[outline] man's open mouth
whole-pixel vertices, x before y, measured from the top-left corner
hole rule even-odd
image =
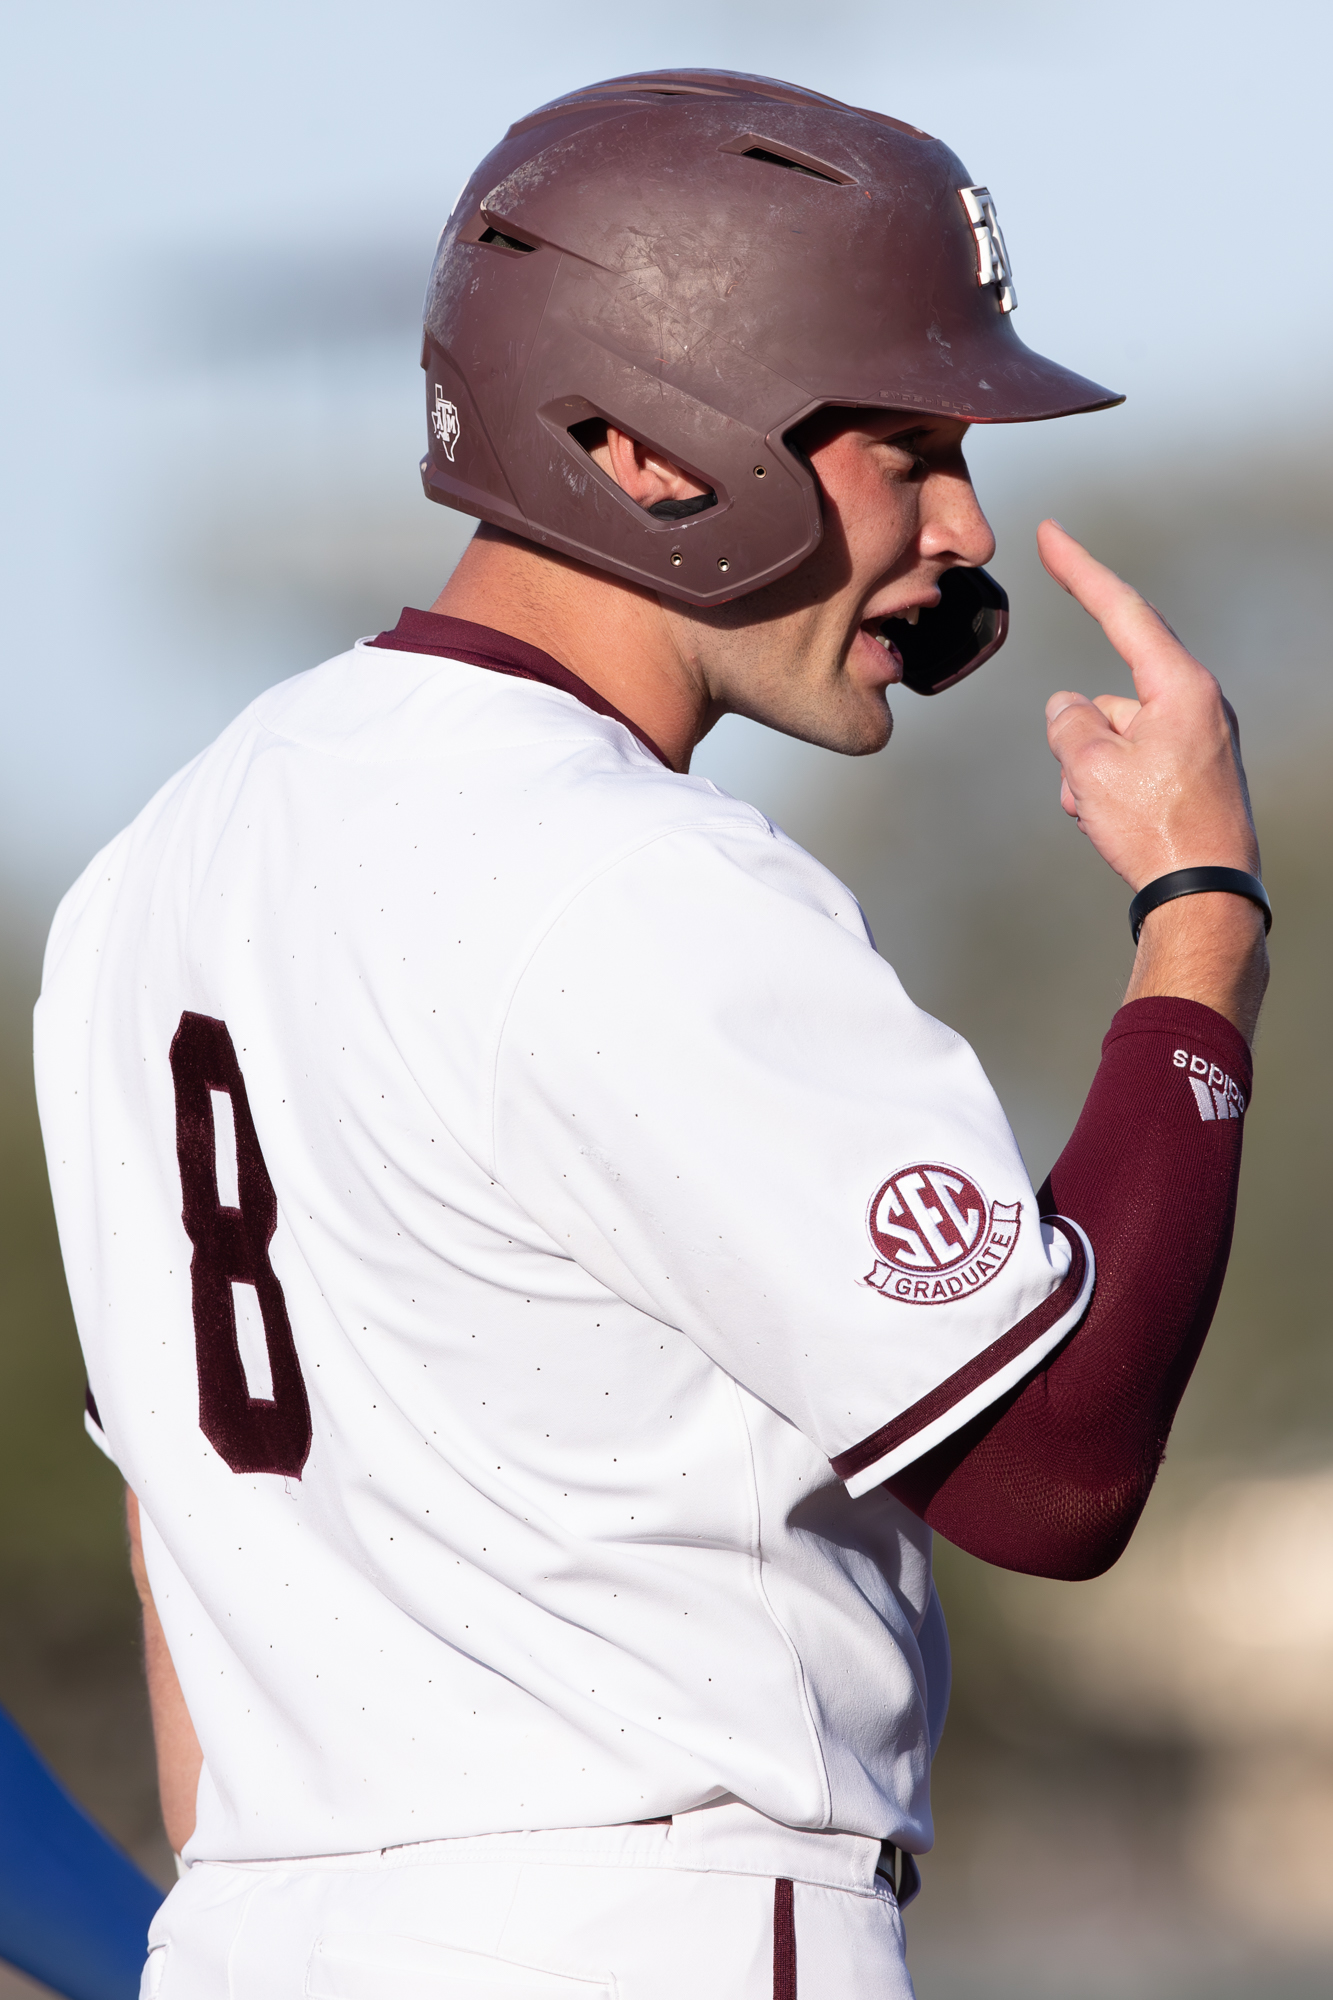
[[[895,617],[883,617],[867,621],[861,628],[896,664],[900,672],[904,667],[903,655],[892,634],[893,625],[902,623],[915,624],[918,616],[918,607],[913,607],[910,611]]]
[[[898,613],[889,614],[867,621],[862,628],[882,649],[893,657],[901,667],[903,663],[901,652],[893,637],[892,628],[896,625],[916,626],[920,615],[920,606],[911,606]]]

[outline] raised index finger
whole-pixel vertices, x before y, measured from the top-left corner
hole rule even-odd
[[[1188,668],[1198,673],[1206,672],[1137,590],[1096,559],[1055,521],[1048,519],[1037,530],[1038,551],[1047,572],[1097,620],[1111,644],[1131,668],[1140,700],[1149,701]]]

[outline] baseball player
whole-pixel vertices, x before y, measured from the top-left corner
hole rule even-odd
[[[971,1049],[908,999],[845,887],[753,810],[688,774],[693,747],[727,711],[854,755],[885,745],[895,684],[936,695],[994,655],[1008,616],[961,448],[969,423],[1044,419],[1120,400],[1023,346],[995,203],[947,148],[907,124],[765,79],[699,72],[616,79],[520,119],[467,183],[443,231],[425,301],[426,493],[484,523],[436,604],[261,697],[94,861],[56,916],[36,1025],[41,1109],[67,1269],[90,1379],[89,1426],[129,1484],[168,1825],[184,1875],[152,1926],[144,1994],[565,2000],[909,1995],[900,1910],[932,1838],[928,1773],[947,1698],[947,1642],[931,1579],[931,1529],[1002,1565],[1070,1578],[1104,1569],[1133,1531],[1215,1303],[1227,1259],[1268,914],[1233,726],[1216,684],[1139,597],[1048,522],[1041,554],[1131,665],[1139,699],[1057,694],[1047,713],[1067,810],[1134,891],[1135,973],[1071,1144],[1038,1191]]]

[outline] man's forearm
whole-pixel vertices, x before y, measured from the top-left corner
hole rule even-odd
[[[1116,1560],[1133,1530],[1155,1479],[1171,1425],[1215,1310],[1229,1251],[1250,1075],[1248,1052],[1234,1025],[1189,999],[1144,997],[1117,1014],[1080,1120],[1040,1196],[1042,1209],[1077,1221],[1092,1242],[1097,1264],[1097,1286],[1085,1321],[1063,1346],[1009,1396],[889,1482],[897,1497],[956,1544],[1002,1567],[1068,1579],[1097,1575]]]
[[[204,1759],[184,1698],[152,1594],[143,1555],[138,1501],[127,1487],[126,1505],[131,1568],[143,1611],[145,1665],[154,1732],[160,1799],[164,1826],[173,1850],[178,1854],[195,1829],[197,1789]]]
[[[1143,925],[1125,1004],[1142,998],[1171,996],[1194,1000],[1224,1016],[1252,1046],[1269,971],[1262,911],[1243,898],[1219,892],[1180,897],[1150,913]]]

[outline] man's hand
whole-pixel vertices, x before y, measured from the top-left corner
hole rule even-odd
[[[1192,866],[1226,866],[1258,875],[1260,862],[1234,714],[1214,678],[1184,647],[1156,611],[1131,587],[1092,557],[1053,520],[1038,528],[1038,551],[1047,570],[1097,621],[1131,670],[1138,698],[1059,692],[1046,704],[1048,742],[1062,769],[1061,804],[1134,892],[1169,871]],[[1199,1000],[1229,1018],[1250,1040],[1268,977],[1260,911],[1230,894],[1208,894],[1179,899],[1151,913],[1144,925],[1127,999],[1168,994]]]
[[[1154,609],[1136,591],[1095,559],[1052,520],[1038,528],[1038,549],[1047,572],[1094,617],[1130,669],[1139,699],[1104,694],[1091,701],[1080,694],[1062,690],[1047,702],[1048,742],[1062,769],[1061,804],[1134,892],[1165,872],[1196,865],[1221,865],[1257,874],[1259,854],[1240,754],[1235,718],[1213,675],[1189,653]]]

